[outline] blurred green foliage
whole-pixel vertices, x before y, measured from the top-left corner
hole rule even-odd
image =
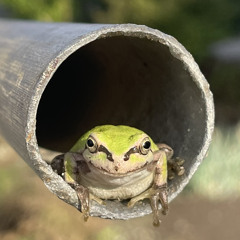
[[[215,92],[215,99],[219,102],[227,102],[233,105],[236,103],[240,103],[240,96],[239,92],[240,86],[240,80],[239,82],[240,77],[239,64],[225,63],[217,62],[212,66],[211,73],[211,83],[213,87],[213,91]]]
[[[236,33],[240,30],[240,1],[236,0],[147,0],[123,0],[119,1],[105,0],[35,0],[34,2],[26,0],[0,0],[1,5],[8,9],[15,17],[29,19],[34,19],[44,21],[72,21],[110,23],[124,23],[128,22],[147,25],[151,27],[159,29],[174,36],[199,60],[203,59],[206,55],[209,44],[217,40]]]
[[[240,150],[239,146],[240,142],[240,124],[239,124],[230,128],[216,128],[214,134],[212,143],[210,147],[208,155],[199,168],[199,169],[193,177],[187,187],[185,191],[193,193],[215,200],[219,200],[229,198],[238,198],[240,193],[240,180],[239,176],[240,162],[239,160],[240,156]]]
[[[0,4],[4,6],[8,10],[11,12],[14,17],[26,19],[31,19],[45,21],[72,21],[73,19],[73,1],[71,0],[37,0],[33,1],[23,0],[0,0]]]
[[[95,11],[92,17],[93,21],[107,22],[111,22],[115,23],[120,22],[135,22],[139,24],[144,24],[154,28],[160,29],[164,32],[174,36],[192,53],[200,59],[206,56],[207,46],[211,43],[228,35],[230,35],[237,31],[238,26],[233,24],[240,21],[240,2],[235,0],[183,0],[150,0],[146,1],[142,0],[123,0],[119,1],[103,0],[106,4],[106,9]]]

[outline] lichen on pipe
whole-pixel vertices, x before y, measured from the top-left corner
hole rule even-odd
[[[0,132],[18,153],[39,176],[50,191],[69,204],[78,207],[79,203],[75,191],[59,176],[53,171],[47,162],[58,152],[67,152],[82,134],[94,126],[105,124],[122,124],[136,127],[146,132],[157,142],[164,142],[172,146],[177,156],[185,159],[185,175],[169,182],[169,189],[170,201],[178,195],[186,185],[204,158],[210,143],[214,126],[214,112],[213,99],[208,84],[191,55],[176,39],[159,31],[143,26],[131,24],[108,25],[98,24],[50,23],[7,20],[1,19],[0,27]],[[146,215],[152,211],[148,203],[144,201],[132,208],[128,208],[122,202],[108,201],[105,207],[92,201],[90,215],[104,218],[119,219],[127,219]]]

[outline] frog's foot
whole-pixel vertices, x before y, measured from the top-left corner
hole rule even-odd
[[[151,197],[150,198],[150,202],[153,213],[153,225],[155,226],[159,226],[161,221],[160,220],[158,207],[159,205],[159,201],[160,201],[162,208],[162,214],[165,215],[167,214],[168,210],[168,197],[167,186],[166,184],[160,187],[153,186],[152,189],[153,193]]]
[[[168,179],[170,180],[174,178],[176,174],[179,176],[183,175],[185,171],[185,167],[184,169],[183,165],[185,161],[185,160],[178,157],[177,157],[173,159],[169,159],[167,163],[168,167]]]
[[[153,215],[153,225],[155,226],[159,226],[160,222],[159,209],[158,210],[159,205],[159,201],[160,201],[162,208],[162,214],[165,215],[167,214],[168,210],[168,198],[167,185],[165,184],[163,185],[158,187],[155,185],[141,194],[131,199],[128,204],[128,207],[132,207],[136,204],[135,203],[146,198],[149,198],[150,200],[150,204],[152,209]]]
[[[52,168],[54,171],[55,172],[59,175],[63,177],[64,171],[65,173],[64,164],[64,154],[63,154],[56,156],[51,162],[51,164],[50,162]]]
[[[105,202],[101,199],[94,195],[90,193],[89,194],[89,190],[81,185],[75,185],[73,186],[76,192],[78,197],[81,204],[81,209],[79,210],[83,213],[84,221],[87,221],[89,217],[90,208],[89,206],[90,200],[93,200],[102,205],[105,205]]]
[[[75,185],[74,188],[76,192],[78,197],[81,204],[81,208],[80,210],[83,214],[84,221],[87,221],[89,217],[89,203],[90,195],[88,189],[80,185]]]
[[[150,198],[152,189],[151,188],[145,191],[139,195],[133,198],[129,201],[127,206],[129,207],[133,207],[136,203],[144,199],[149,198]]]
[[[102,205],[106,205],[106,203],[101,199],[94,195],[90,193],[89,196],[90,200],[94,200],[95,201],[99,204]]]

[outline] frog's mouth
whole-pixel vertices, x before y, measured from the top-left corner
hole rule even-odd
[[[101,173],[106,175],[118,177],[120,176],[124,176],[134,173],[132,172],[137,173],[146,169],[147,170],[151,171],[151,170],[153,166],[153,162],[146,162],[142,165],[138,166],[137,168],[131,169],[127,171],[122,171],[124,170],[118,167],[119,166],[114,166],[111,168],[106,169],[106,168],[101,167],[97,166],[91,161],[89,161],[88,164],[90,171],[96,171],[96,170]]]

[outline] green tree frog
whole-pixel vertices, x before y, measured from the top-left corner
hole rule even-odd
[[[98,126],[85,133],[67,153],[58,156],[54,158],[51,164],[52,168],[60,175],[62,175],[65,180],[76,192],[81,204],[81,211],[84,215],[84,219],[87,220],[89,216],[89,209],[90,199],[102,204],[107,199],[113,199],[122,200],[129,199],[128,206],[131,207],[139,201],[148,198],[153,212],[153,224],[158,226],[160,222],[159,211],[159,202],[161,205],[163,214],[166,215],[168,210],[168,192],[167,183],[168,175],[172,178],[174,172],[181,176],[184,173],[183,162],[179,157],[176,161],[172,159],[173,153],[172,148],[165,144],[155,144],[151,138],[144,132],[135,128],[121,125],[117,126],[109,125]]]

